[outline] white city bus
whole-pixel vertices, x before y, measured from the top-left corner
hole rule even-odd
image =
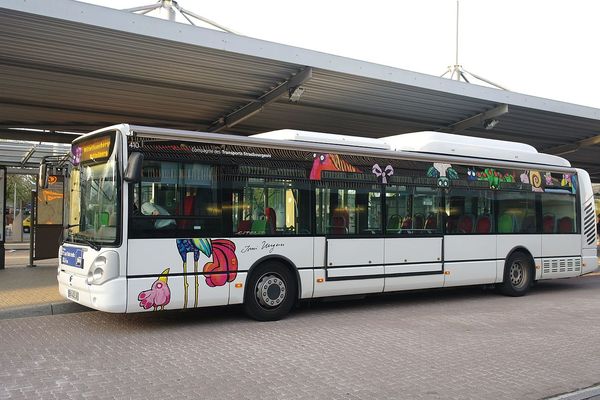
[[[523,296],[535,280],[580,276],[597,270],[595,209],[589,175],[562,158],[539,153],[529,145],[428,132],[373,139],[297,131],[278,131],[248,137],[123,125],[117,125],[82,136],[73,142],[70,175],[69,226],[61,249],[57,280],[63,297],[101,311],[124,313],[241,304],[250,316],[261,321],[281,318],[301,299],[468,285],[495,284],[504,295]]]

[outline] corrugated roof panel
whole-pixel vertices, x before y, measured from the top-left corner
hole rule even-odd
[[[283,96],[254,116],[223,132],[249,134],[285,128],[379,137],[420,130],[451,130],[448,126],[503,104],[509,104],[509,113],[499,117],[501,123],[491,132],[475,126],[461,133],[473,136],[527,142],[542,150],[576,142],[600,134],[600,110],[472,85],[360,61],[122,12],[67,0],[48,2],[41,0],[4,0],[0,8],[0,64],[4,70],[0,77],[0,127],[23,127],[86,131],[121,122],[177,128],[205,130],[214,121],[249,103],[308,66],[312,68],[312,79],[304,83],[305,91],[299,102],[293,105]],[[588,148],[567,156],[576,165],[600,165]]]

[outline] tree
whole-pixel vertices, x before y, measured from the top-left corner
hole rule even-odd
[[[15,184],[16,186],[16,203],[18,208],[20,201],[27,205],[31,200],[31,191],[35,189],[35,183],[36,175],[7,175],[6,188],[6,206],[9,207],[14,204],[14,200]]]

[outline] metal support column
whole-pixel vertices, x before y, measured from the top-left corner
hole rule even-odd
[[[6,225],[6,182],[7,174],[6,167],[2,166],[0,169],[0,180],[1,178],[0,187],[1,192],[0,195],[0,206],[2,210],[1,228],[0,239],[0,269],[5,269],[5,247]]]
[[[34,263],[34,243],[35,243],[34,239],[36,228],[37,218],[36,214],[37,210],[37,191],[31,191],[31,201],[30,232],[29,230],[30,236],[30,246],[29,263],[28,267],[37,267]]]

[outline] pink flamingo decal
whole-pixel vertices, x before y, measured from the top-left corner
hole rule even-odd
[[[138,301],[140,301],[140,306],[147,310],[153,306],[155,312],[159,306],[163,310],[166,305],[170,302],[171,293],[168,284],[168,274],[171,269],[168,268],[163,271],[158,279],[152,284],[151,289],[139,293],[138,297]]]

